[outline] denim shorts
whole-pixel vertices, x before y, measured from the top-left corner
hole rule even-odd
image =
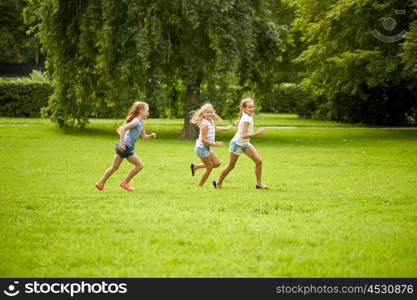
[[[201,146],[203,147],[196,147],[195,149],[195,153],[201,158],[207,157],[208,156],[210,151],[211,151],[210,146],[206,145]]]
[[[250,143],[246,145],[242,146],[233,141],[230,142],[229,152],[233,153],[238,155],[244,152],[251,144]]]
[[[124,158],[127,158],[133,155],[134,155],[134,149],[131,147],[127,145],[124,146],[126,147],[125,151],[121,152],[119,148],[120,142],[121,141],[118,141],[115,146],[115,153]]]

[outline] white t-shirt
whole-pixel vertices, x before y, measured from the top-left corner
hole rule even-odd
[[[202,139],[202,132],[201,128],[204,126],[208,126],[207,139],[207,140],[211,142],[215,142],[215,128],[216,128],[215,124],[213,120],[209,121],[205,119],[204,119],[200,125],[199,135],[196,141],[196,147],[200,148],[204,146],[206,144],[203,144]]]
[[[245,146],[249,145],[249,138],[246,139],[242,138],[243,132],[243,127],[244,123],[249,123],[248,132],[249,133],[253,133],[253,118],[249,115],[247,113],[243,112],[240,120],[238,125],[238,129],[232,140],[232,141],[241,146]]]

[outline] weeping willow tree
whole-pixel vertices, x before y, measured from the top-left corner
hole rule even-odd
[[[105,107],[110,107],[116,112],[125,111],[135,99],[143,99],[151,104],[151,108],[156,110],[169,106],[169,101],[177,101],[184,117],[184,125],[181,136],[185,138],[195,138],[195,130],[189,123],[189,111],[195,107],[203,87],[219,100],[219,89],[237,84],[256,61],[255,52],[259,47],[257,37],[263,30],[275,46],[279,46],[279,35],[282,29],[270,19],[265,18],[269,9],[268,1],[206,0],[183,1],[161,0],[157,1],[143,0],[29,0],[24,14],[26,23],[32,24],[32,30],[41,42],[47,58],[46,67],[53,82],[54,92],[50,99],[48,108],[52,118],[60,126],[86,126],[89,118]],[[227,108],[227,99],[223,103]]]

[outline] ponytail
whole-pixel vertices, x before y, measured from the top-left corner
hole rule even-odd
[[[136,117],[140,114],[140,113],[148,104],[144,102],[140,101],[135,101],[129,110],[129,112],[122,125],[118,127],[119,128],[115,131],[119,132],[120,128],[126,124],[130,122]]]

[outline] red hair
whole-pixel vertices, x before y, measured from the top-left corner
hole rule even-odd
[[[122,125],[117,128],[116,132],[120,134],[120,130],[122,126],[130,122],[136,117],[139,115],[139,114],[148,104],[144,102],[138,101],[136,101],[132,106],[129,111],[129,112]]]
[[[146,106],[148,106],[148,104],[144,102],[138,101],[136,101],[132,106],[130,109],[128,114],[122,126],[130,122],[136,117],[137,117],[142,110],[145,109]]]

